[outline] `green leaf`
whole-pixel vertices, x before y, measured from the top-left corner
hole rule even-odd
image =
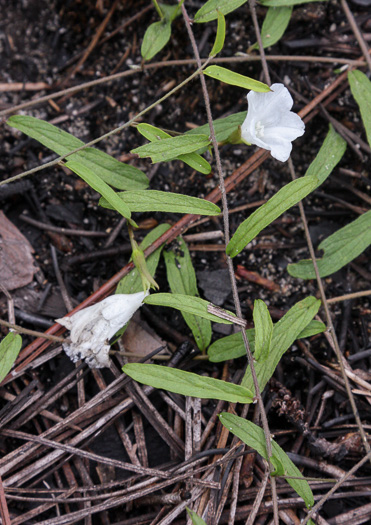
[[[170,38],[171,34],[171,22],[165,18],[157,22],[151,24],[147,29],[144,36],[141,48],[141,54],[144,60],[148,61],[152,59],[157,53],[161,51],[168,42]]]
[[[182,161],[194,169],[204,174],[209,174],[211,171],[211,167],[209,163],[200,155],[196,153],[187,153],[189,154],[180,155],[175,158]],[[152,142],[160,140],[166,138],[171,138],[171,135],[170,135],[159,128],[157,128],[149,124],[144,123],[137,125],[137,130],[146,138]]]
[[[269,460],[266,449],[265,438],[263,429],[253,423],[233,414],[227,413],[220,413],[219,419],[224,426],[251,448],[257,451],[264,459]],[[312,492],[308,483],[303,477],[299,469],[294,464],[280,446],[273,440],[271,440],[273,457],[277,459],[286,476],[291,476],[285,480],[304,501],[308,509],[315,504]],[[293,478],[302,478],[300,479],[290,479]]]
[[[346,149],[346,141],[336,132],[331,124],[330,124],[328,133],[317,155],[309,167],[304,176],[316,176],[318,179],[318,186],[320,186],[328,177],[341,159]]]
[[[120,280],[116,289],[115,293],[120,294],[131,294],[143,291],[142,280],[136,267],[130,273]],[[138,247],[144,251],[149,246],[171,227],[169,224],[160,224],[149,233],[145,237]],[[155,275],[156,271],[163,246],[162,245],[150,255],[146,259],[147,269],[153,278]]]
[[[359,107],[362,119],[366,132],[368,142],[371,148],[371,82],[363,72],[357,70],[348,72],[348,79],[352,94]]]
[[[328,0],[260,0],[260,3],[264,6],[268,7],[269,6],[274,6],[278,7],[283,6],[292,6],[306,3],[317,2],[324,2]]]
[[[246,0],[208,0],[197,12],[194,18],[194,22],[199,23],[203,23],[211,21],[217,19],[218,15],[218,11],[225,15],[233,11],[248,1]]]
[[[132,363],[124,365],[123,370],[128,376],[141,383],[172,392],[187,396],[205,399],[214,399],[223,400],[231,402],[250,403],[253,401],[252,393],[245,388],[235,384],[205,376],[201,376],[190,372],[159,365],[136,363]]]
[[[229,256],[233,257],[239,254],[245,247],[252,240],[266,227],[270,224],[287,210],[296,204],[317,187],[318,183],[318,179],[314,176],[302,177],[291,182],[282,188],[270,199],[249,216],[246,220],[241,223],[226,248],[226,252]]]
[[[301,339],[308,338],[323,332],[326,331],[326,325],[320,321],[314,320],[312,320],[302,331],[297,338],[297,339]]]
[[[163,253],[166,266],[167,276],[171,291],[175,294],[182,294],[190,296],[199,296],[195,271],[193,267],[192,262],[188,248],[182,237],[178,237],[177,242],[172,244],[171,249],[166,249]],[[185,322],[191,330],[199,349],[203,351],[209,346],[211,339],[212,332],[210,320],[205,319],[182,311]]]
[[[215,131],[216,139],[219,142],[223,142],[227,140],[236,130],[244,121],[246,117],[246,111],[230,115],[226,117],[214,120],[213,122]],[[208,124],[195,128],[186,132],[187,135],[203,133],[202,134],[210,135],[210,128]]]
[[[223,14],[218,10],[217,12],[218,18],[217,31],[215,41],[212,49],[209,55],[211,57],[217,55],[223,48],[225,39],[226,25],[225,18]]]
[[[257,361],[254,365],[260,389],[262,392],[266,384],[272,376],[282,356],[293,343],[317,313],[321,305],[321,301],[313,297],[309,297],[297,303],[278,321],[274,327],[270,350],[269,359],[263,361]],[[254,390],[254,386],[250,366],[248,366],[244,377],[241,384],[249,389]]]
[[[199,316],[214,322],[224,324],[231,324],[231,321],[226,320],[208,312],[207,307],[212,303],[198,297],[186,296],[182,294],[160,293],[155,293],[145,298],[144,303],[150,305],[165,306],[174,308],[184,312]],[[226,311],[229,315],[236,316],[232,312]]]
[[[186,510],[188,514],[192,521],[192,525],[206,525],[205,521],[200,517],[192,510],[187,507],[186,506]]]
[[[165,17],[165,19],[171,22],[180,14],[181,10],[181,5],[171,5],[160,3],[159,2],[159,6],[161,10]]]
[[[148,179],[144,173],[135,167],[122,163],[102,151],[92,148],[87,148],[68,157],[69,162],[70,160],[78,161],[94,172],[109,185],[122,190],[126,190],[145,189],[149,183]],[[74,150],[84,145],[84,143],[72,135],[49,123],[33,117],[17,115],[9,118],[8,123],[9,125],[18,129],[27,135],[37,140],[42,144],[56,153],[60,156],[65,155]]]
[[[73,171],[95,190],[102,195],[114,210],[118,211],[123,217],[130,219],[131,213],[129,208],[112,188],[96,175],[96,173],[79,161],[73,160],[68,160],[65,165]]]
[[[258,92],[267,92],[271,91],[269,87],[265,84],[254,79],[244,76],[220,66],[212,65],[204,69],[204,74],[210,77],[218,80],[227,84],[236,86],[240,87],[244,89],[252,90]]]
[[[205,135],[183,135],[167,138],[150,143],[134,149],[130,152],[136,154],[140,157],[151,157],[153,163],[169,161],[181,155],[194,152],[209,145],[210,141],[209,137]]]
[[[0,343],[0,381],[1,383],[10,371],[18,355],[22,345],[22,339],[20,335],[12,332],[9,332],[6,336]]]
[[[360,255],[371,243],[371,210],[362,215],[352,222],[331,235],[319,244],[318,250],[324,250],[324,255],[322,259],[318,259],[317,262],[320,277],[325,277],[334,273]],[[316,278],[313,264],[311,259],[306,259],[294,264],[289,264],[287,268],[289,274],[295,277],[303,279],[312,279]]]
[[[255,347],[254,358],[258,361],[265,361],[269,355],[273,331],[273,323],[270,314],[266,305],[262,300],[255,300],[254,304],[253,315],[255,331]]]
[[[283,35],[290,21],[292,10],[292,6],[283,6],[281,7],[270,7],[267,12],[261,30],[261,36],[263,47],[266,48],[273,45],[279,41]],[[259,49],[258,43],[255,43],[250,49]]]
[[[186,195],[154,190],[140,190],[134,191],[119,192],[116,194],[119,200],[133,212],[162,212],[185,213],[200,215],[209,215],[214,216],[220,214],[220,208],[211,202],[204,199],[193,197]],[[107,199],[100,199],[100,205],[106,208],[115,209],[111,203],[107,202]]]
[[[213,343],[208,349],[209,360],[212,362],[221,362],[227,360],[241,357],[246,355],[246,352],[241,333],[240,332],[221,338]],[[308,324],[297,336],[296,339],[300,339],[310,337],[326,330],[326,326],[321,322],[312,319]],[[279,338],[281,335],[283,330],[287,329],[286,321],[282,326],[277,323],[274,326],[271,346],[272,348],[276,337]],[[246,333],[252,353],[255,349],[255,329],[247,329]],[[291,345],[289,340],[287,348]]]

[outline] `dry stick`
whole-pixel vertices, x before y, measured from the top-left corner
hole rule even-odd
[[[18,325],[11,323],[5,321],[0,319],[0,325],[7,327],[19,333],[22,333],[26,335],[29,335],[44,339],[47,339],[51,341],[60,342],[65,342],[66,340],[64,338],[52,335],[47,334],[47,333],[36,331],[24,328]]]
[[[42,170],[48,167],[51,167],[61,163],[68,157],[96,144],[102,140],[116,134],[132,125],[136,120],[161,103],[188,83],[202,71],[210,61],[209,59],[198,69],[177,86],[176,86],[162,97],[140,112],[131,119],[122,125],[91,141],[78,148],[71,151],[64,155],[60,156],[53,160],[42,165],[26,171],[0,182],[0,186],[1,186]]]
[[[64,96],[77,93],[82,90],[133,75],[137,73],[161,67],[173,67],[185,65],[192,65],[197,62],[193,59],[184,59],[182,60],[175,60],[151,63],[141,66],[135,66],[131,69],[81,84],[26,102],[13,106],[4,110],[0,111],[0,117],[5,116],[30,107]],[[350,67],[365,66],[365,61],[361,59],[353,60],[331,57],[297,56],[287,55],[268,55],[265,60],[274,61],[310,62],[319,63],[338,64],[348,65]],[[213,63],[233,63],[254,62],[262,60],[259,55],[247,55],[235,57],[215,58],[210,61]],[[7,91],[2,88],[3,84],[0,83],[0,91]],[[203,63],[208,59],[200,59]],[[13,91],[11,87],[11,83],[9,91]],[[53,86],[47,86],[49,89]]]
[[[253,506],[253,508],[246,522],[246,525],[254,525],[256,517],[263,499],[265,492],[268,480],[269,475],[268,471],[266,471],[263,478],[261,486],[256,496]]]
[[[343,476],[329,491],[315,504],[301,523],[301,525],[305,525],[314,515],[322,506],[328,499],[330,496],[336,492],[338,488],[354,474],[355,474],[360,467],[368,460],[371,460],[371,451],[366,455]]]
[[[347,0],[341,0],[341,4],[350,25],[355,36],[362,51],[369,69],[371,73],[371,61],[370,52],[362,34],[358,27],[357,23],[346,1]]]
[[[50,231],[63,234],[70,236],[74,236],[99,237],[108,237],[108,234],[106,232],[92,231],[88,230],[72,229],[61,227],[54,226],[31,218],[27,215],[23,214],[18,218],[27,223],[43,230]]]
[[[328,305],[329,304],[348,300],[366,296],[371,295],[371,290],[366,290],[364,291],[356,292],[335,297],[328,299],[327,300]]]
[[[325,312],[328,328],[333,342],[333,346],[341,371],[347,393],[357,425],[363,441],[366,452],[369,454],[371,450],[366,434],[362,426],[358,411],[350,385],[344,366],[342,359],[343,357],[340,350],[334,327],[325,294],[321,278],[319,272],[315,254],[304,209],[302,202],[299,202],[299,207],[301,218],[304,228],[306,239],[314,267],[316,278],[320,293],[321,299]],[[289,167],[292,179],[295,180],[296,176],[292,160],[289,157]]]
[[[230,176],[225,181],[226,191],[231,191],[254,170],[258,168],[263,161],[269,156],[269,152],[259,149],[255,153]],[[67,315],[70,315],[108,296],[114,289],[122,278],[128,274],[134,267],[134,263],[130,262],[113,276],[95,292],[81,303],[71,312]],[[175,225],[162,235],[145,250],[145,256],[147,257],[161,246],[166,243],[172,240],[193,223],[197,221],[200,216],[186,215],[179,220]],[[335,90],[347,77],[346,72],[337,77],[333,83],[328,86],[298,113],[302,118],[309,114],[313,115],[312,110],[327,97]],[[24,359],[21,365],[16,369],[17,373],[31,362],[49,346],[49,343],[45,343],[39,338],[34,341],[25,348],[21,353],[18,361]],[[215,203],[219,201],[220,197],[220,189],[217,187],[207,195],[205,199]],[[63,333],[65,329],[56,323],[45,332],[46,335],[58,333]],[[48,338],[43,335],[42,338]]]
[[[249,5],[253,22],[255,32],[261,57],[261,61],[264,74],[265,80],[268,85],[271,85],[271,81],[264,50],[263,44],[262,42],[260,30],[256,13],[255,0],[249,0]]]
[[[217,140],[216,139],[209,98],[205,78],[201,69],[200,78],[211,138],[214,150],[222,202],[225,242],[226,246],[230,241],[228,205],[223,172]],[[271,436],[265,411],[254,366],[253,358],[246,332],[243,328],[241,331],[247,355],[257,399],[261,414],[261,418],[265,439],[268,458],[272,456]],[[227,262],[236,312],[238,317],[242,319],[242,314],[232,260],[227,254]],[[182,4],[181,9],[198,67],[200,69],[201,65],[201,61],[191,25],[185,6]],[[274,512],[274,523],[278,525],[279,520],[275,479],[271,475],[271,481]],[[271,473],[274,470],[273,465],[269,462],[268,467]]]
[[[2,481],[1,476],[0,477],[0,513],[3,525],[11,525],[11,521],[10,517],[6,500],[6,498]]]
[[[95,33],[90,43],[80,59],[76,65],[68,75],[66,81],[70,78],[75,76],[75,75],[87,59],[95,47],[99,39],[106,27],[113,14],[116,9],[119,0],[115,0],[105,18],[100,25],[98,29]]]

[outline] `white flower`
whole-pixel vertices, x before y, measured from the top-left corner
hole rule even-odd
[[[66,327],[71,332],[70,337],[71,343],[64,343],[63,348],[72,361],[75,362],[81,359],[85,359],[90,368],[101,368],[109,366],[109,352],[110,348],[109,341],[115,334],[116,332],[126,324],[141,305],[148,292],[141,292],[133,294],[118,294],[110,296],[95,305],[85,308],[68,317],[55,320],[60,324]]]
[[[256,145],[271,151],[271,155],[278,160],[283,162],[289,159],[292,148],[291,142],[304,134],[305,128],[304,123],[298,115],[290,111],[293,105],[293,100],[287,88],[282,84],[276,83],[269,88],[273,91],[264,93],[251,91],[247,94],[248,106],[248,112],[245,120],[241,127],[241,136],[244,142]]]

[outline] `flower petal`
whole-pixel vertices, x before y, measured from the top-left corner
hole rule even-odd
[[[72,361],[75,362],[81,359],[85,359],[87,364],[92,368],[100,368],[109,366],[109,341],[119,329],[123,327],[130,319],[135,312],[141,305],[148,292],[140,292],[135,294],[119,294],[111,296],[96,304],[86,308],[68,317],[57,319],[57,322],[69,329],[71,333],[70,338],[71,343],[64,343],[63,348]]]

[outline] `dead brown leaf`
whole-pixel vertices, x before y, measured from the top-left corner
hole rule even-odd
[[[8,290],[13,290],[25,286],[31,282],[37,269],[34,265],[34,260],[33,256],[34,250],[29,242],[12,222],[8,220],[4,213],[0,210],[0,283]]]

